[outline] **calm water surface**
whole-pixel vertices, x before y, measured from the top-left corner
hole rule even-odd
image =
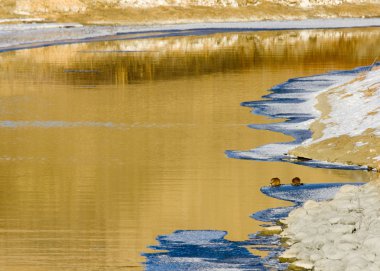
[[[248,218],[252,213],[264,209],[289,204],[263,196],[259,190],[273,175],[288,180],[297,175],[307,182],[341,182],[366,180],[367,172],[315,169],[284,163],[270,163],[227,159],[224,154],[226,149],[242,150],[273,142],[289,140],[289,137],[274,133],[249,129],[245,125],[272,121],[249,113],[249,109],[238,106],[241,102],[259,99],[271,87],[293,77],[306,76],[338,69],[347,69],[370,64],[380,53],[380,31],[376,29],[358,29],[354,30],[295,31],[217,34],[199,37],[177,37],[78,44],[0,53],[0,270],[24,271],[79,270],[141,270],[142,252],[149,252],[148,246],[155,245],[157,236],[179,230],[226,230],[228,240],[246,240],[248,234],[257,231],[260,223]]]

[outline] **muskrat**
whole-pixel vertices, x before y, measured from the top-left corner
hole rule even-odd
[[[304,184],[302,182],[301,184],[301,179],[298,177],[294,177],[292,180],[291,185],[294,186],[299,186]]]
[[[281,185],[281,182],[279,178],[275,177],[276,178],[272,178],[270,182],[270,186],[275,187],[277,187]]]

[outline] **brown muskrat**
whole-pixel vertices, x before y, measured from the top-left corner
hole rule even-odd
[[[298,177],[294,177],[292,180],[291,185],[294,186],[299,186],[304,184],[302,182],[301,184],[301,179]]]
[[[281,185],[281,182],[279,178],[275,177],[276,178],[272,178],[270,182],[270,186],[273,187],[277,187]]]

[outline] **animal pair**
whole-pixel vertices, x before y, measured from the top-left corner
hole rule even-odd
[[[273,187],[277,187],[281,185],[281,182],[279,178],[276,177],[271,179],[270,184]],[[294,177],[291,182],[291,185],[294,186],[299,186],[304,184],[302,182],[301,184],[301,179],[298,177]]]

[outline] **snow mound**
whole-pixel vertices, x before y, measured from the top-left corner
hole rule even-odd
[[[286,259],[296,258],[300,261],[294,264],[312,267],[316,270],[330,271],[349,270],[380,270],[380,181],[375,181],[361,186],[345,185],[338,191],[332,200],[328,201],[318,202],[311,200],[307,201],[302,207],[292,211],[284,222],[287,224],[287,228],[283,231],[282,236],[289,239],[287,242],[291,247],[283,253],[282,257]]]

